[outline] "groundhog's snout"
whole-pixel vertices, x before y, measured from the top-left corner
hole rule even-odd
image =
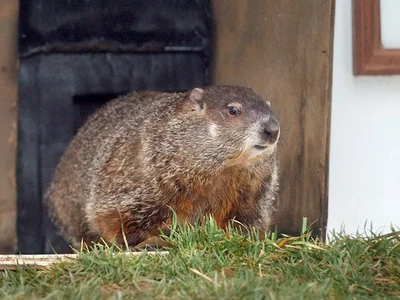
[[[267,143],[272,144],[276,143],[279,138],[280,131],[280,127],[278,121],[274,118],[270,118],[270,119],[263,127],[263,137]]]

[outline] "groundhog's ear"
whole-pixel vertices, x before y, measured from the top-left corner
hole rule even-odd
[[[187,112],[195,112],[199,113],[203,112],[206,108],[206,104],[203,98],[204,90],[199,88],[195,88],[189,92],[187,101],[185,101],[184,105],[183,110]]]
[[[271,102],[270,101],[266,101],[267,105],[271,107]]]

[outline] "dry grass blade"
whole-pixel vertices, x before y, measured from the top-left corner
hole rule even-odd
[[[203,273],[196,269],[190,268],[189,270],[198,275],[204,279],[214,284],[219,287],[220,287],[220,285],[212,279]]]

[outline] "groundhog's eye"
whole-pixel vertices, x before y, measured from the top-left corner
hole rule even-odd
[[[236,117],[240,115],[240,111],[237,107],[231,106],[229,107],[228,108],[229,114],[232,116]]]

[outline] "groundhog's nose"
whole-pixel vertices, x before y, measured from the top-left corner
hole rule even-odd
[[[271,144],[273,144],[277,141],[279,137],[280,129],[279,123],[275,120],[271,119],[264,127],[264,132],[263,130],[264,137],[267,142]]]

